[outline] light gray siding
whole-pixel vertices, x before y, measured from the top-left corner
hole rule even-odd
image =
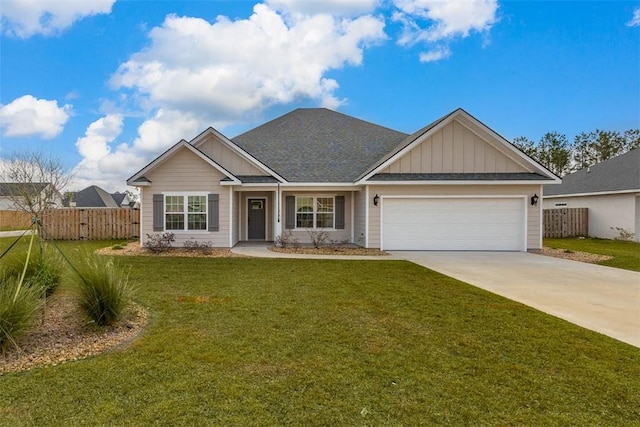
[[[209,164],[187,149],[183,148],[168,159],[161,165],[146,176],[153,184],[141,188],[142,219],[141,242],[146,242],[146,235],[154,233],[153,226],[153,194],[186,193],[219,194],[219,231],[215,232],[203,231],[172,231],[176,238],[174,246],[182,246],[186,240],[193,239],[203,242],[210,241],[214,247],[221,247],[225,248],[230,246],[229,239],[229,206],[228,188],[219,185],[223,175]]]

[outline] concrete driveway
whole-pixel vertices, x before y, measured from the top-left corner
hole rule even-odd
[[[392,256],[404,259],[545,312],[591,330],[604,334],[640,348],[640,273],[534,254],[517,252],[433,252],[391,251]]]

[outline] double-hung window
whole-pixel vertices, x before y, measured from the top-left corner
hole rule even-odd
[[[182,230],[207,230],[207,195],[165,195],[165,229],[173,231]]]
[[[334,197],[322,197],[298,196],[296,199],[296,228],[334,228],[335,224]]]

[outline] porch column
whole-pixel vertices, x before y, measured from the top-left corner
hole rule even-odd
[[[282,235],[282,205],[280,202],[280,187],[274,193],[273,199],[275,202],[275,206],[273,218],[273,240],[275,241],[278,237],[278,236]]]

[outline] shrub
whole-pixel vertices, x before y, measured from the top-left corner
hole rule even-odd
[[[29,331],[35,320],[42,306],[42,301],[39,290],[35,288],[27,286],[23,286],[19,287],[19,279],[14,277],[6,277],[0,281],[0,353],[4,353],[10,346],[17,347],[19,338]]]
[[[147,240],[144,246],[154,253],[159,253],[168,250],[171,246],[171,244],[175,241],[175,237],[174,233],[169,232],[160,233],[146,234]]]
[[[205,254],[211,253],[211,249],[213,246],[213,242],[209,241],[205,242],[199,242],[194,239],[191,239],[184,242],[184,248],[188,251],[192,251],[194,252],[199,251]]]
[[[298,248],[299,246],[299,242],[294,236],[291,230],[285,230],[281,235],[277,236],[274,243],[275,247],[280,248],[285,248],[289,247]]]
[[[319,230],[307,229],[307,231],[310,237],[312,245],[317,249],[318,248],[328,239],[329,235],[329,233],[325,230]]]
[[[617,240],[622,241],[632,241],[636,234],[622,227],[611,227],[609,228],[617,232],[619,234],[613,239]]]
[[[90,254],[84,254],[77,269],[79,274],[74,275],[72,280],[76,285],[79,292],[79,303],[81,308],[88,317],[98,325],[103,326],[111,325],[121,318],[133,295],[134,290],[129,280],[128,273],[118,268],[113,260]]]

